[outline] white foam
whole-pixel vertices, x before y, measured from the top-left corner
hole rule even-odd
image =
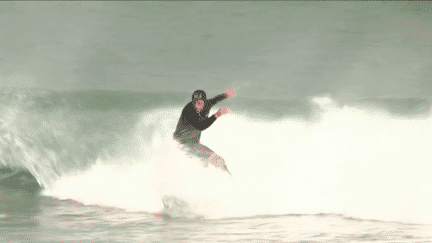
[[[351,217],[419,223],[432,223],[432,197],[430,193],[432,186],[431,172],[432,118],[406,119],[395,118],[382,111],[358,109],[353,107],[337,108],[328,97],[317,101],[323,110],[321,122],[313,125],[293,120],[261,121],[248,116],[231,114],[220,118],[202,134],[201,142],[225,158],[233,177],[228,176],[220,170],[200,167],[199,161],[190,158],[178,149],[175,142],[171,138],[181,107],[160,109],[144,114],[129,143],[136,146],[112,161],[100,161],[85,173],[64,177],[44,193],[63,199],[69,198],[88,204],[96,204],[149,212],[158,212],[164,207],[161,200],[164,195],[175,195],[185,200],[196,214],[211,218],[233,217],[270,214],[309,213],[341,213]]]

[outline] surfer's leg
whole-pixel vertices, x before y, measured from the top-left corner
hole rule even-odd
[[[206,146],[200,143],[198,143],[193,146],[192,153],[199,158],[200,158],[203,163],[204,168],[205,167],[208,167],[208,163],[207,160],[210,156],[214,152]]]
[[[212,164],[216,167],[226,167],[224,159],[215,153],[213,152],[209,158],[207,160],[208,163]]]
[[[219,167],[226,171],[230,174],[231,174],[227,168],[226,164],[224,159],[215,153],[213,152],[209,158],[208,157],[207,162],[215,166],[215,167]]]
[[[216,153],[206,146],[200,143],[199,143],[194,146],[195,151],[194,149],[195,154],[203,160],[205,164],[204,166],[207,167],[209,163],[215,166],[215,167],[219,167],[231,174],[228,170],[226,165],[224,159],[218,155]]]

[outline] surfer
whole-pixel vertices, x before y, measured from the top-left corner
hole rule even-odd
[[[187,104],[184,108],[179,119],[176,129],[174,133],[174,138],[179,142],[191,153],[202,159],[207,167],[209,162],[216,167],[219,167],[231,174],[228,170],[226,165],[224,159],[210,149],[206,146],[200,143],[201,132],[209,127],[217,119],[221,116],[229,112],[228,107],[222,107],[216,113],[209,117],[208,116],[210,109],[216,104],[224,99],[233,97],[235,91],[227,88],[223,94],[218,95],[211,99],[206,99],[206,93],[202,90],[196,90],[192,95],[192,101]]]

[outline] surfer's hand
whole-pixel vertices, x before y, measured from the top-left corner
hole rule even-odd
[[[221,114],[222,115],[227,114],[229,112],[229,108],[227,107],[223,107],[219,109],[219,111]]]
[[[216,114],[216,118],[220,117],[220,116],[228,113],[229,112],[229,108],[227,107],[223,107],[221,108],[220,108],[218,112]]]
[[[226,89],[224,93],[226,94],[228,98],[230,98],[234,96],[235,92],[233,89]]]

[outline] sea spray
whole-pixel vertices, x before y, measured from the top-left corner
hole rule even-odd
[[[136,143],[136,148],[133,152],[110,162],[102,161],[84,173],[62,178],[46,194],[62,198],[69,198],[88,204],[115,206],[131,210],[158,212],[163,208],[162,199],[164,195],[173,195],[187,201],[196,214],[210,218],[232,217],[273,214],[335,213],[357,218],[410,222],[432,222],[430,188],[431,156],[427,149],[431,144],[431,118],[402,119],[393,117],[384,111],[363,109],[348,106],[340,107],[334,105],[330,98],[326,103],[314,100],[320,109],[320,120],[313,124],[287,118],[272,120],[255,119],[253,114],[236,115],[235,113],[222,118],[204,132],[201,141],[225,159],[233,175],[229,177],[221,171],[211,166],[205,169],[197,159],[188,157],[171,138],[181,107],[156,109],[143,115],[130,139]],[[141,130],[150,127],[154,128],[142,138]]]

